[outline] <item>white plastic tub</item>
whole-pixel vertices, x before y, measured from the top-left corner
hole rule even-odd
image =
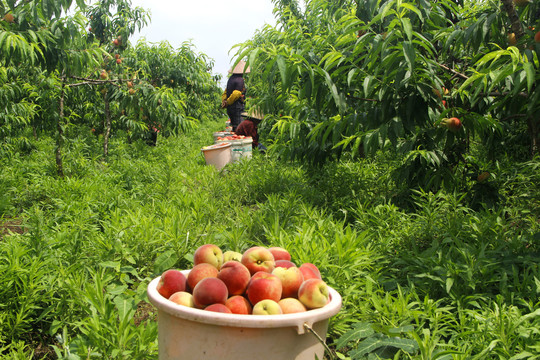
[[[242,158],[249,159],[253,158],[252,157],[252,147],[253,139],[250,137],[246,137],[246,138],[242,140],[242,145],[243,149],[242,154]]]
[[[269,360],[312,360],[324,358],[324,346],[311,331],[307,331],[304,325],[311,327],[322,339],[326,338],[329,318],[338,313],[341,307],[341,295],[330,287],[331,302],[322,308],[301,313],[278,315],[241,315],[212,312],[178,305],[164,298],[157,292],[156,288],[159,277],[150,282],[147,290],[150,301],[158,310],[158,343],[160,360],[233,360],[246,359]],[[183,274],[189,274],[188,269]]]
[[[226,142],[204,147],[201,150],[204,155],[205,159],[207,165],[211,165],[215,166],[217,170],[222,169],[227,163],[231,162],[232,158],[231,147],[231,143]]]

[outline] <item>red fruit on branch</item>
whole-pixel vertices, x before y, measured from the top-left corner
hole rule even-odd
[[[451,131],[455,132],[459,131],[462,126],[462,124],[459,118],[455,117],[451,117],[453,118],[446,118],[442,119],[441,124],[443,126],[447,128]]]
[[[485,171],[481,173],[480,173],[477,178],[477,181],[481,183],[488,179],[490,175],[490,173],[486,171]]]
[[[119,64],[123,63],[122,62],[122,60],[123,59],[120,58],[116,59],[116,63]]]
[[[4,20],[9,23],[13,23],[14,21],[14,17],[11,13],[7,13],[6,15],[5,13]]]
[[[534,39],[534,40],[536,43],[540,43],[540,31],[539,31],[535,34]]]
[[[515,35],[515,33],[509,33],[508,36],[508,44],[511,46],[515,46],[517,43],[517,39]]]

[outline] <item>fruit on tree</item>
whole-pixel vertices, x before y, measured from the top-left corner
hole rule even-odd
[[[122,63],[122,59],[121,58],[117,58],[116,61],[117,64],[121,64]]]
[[[9,13],[8,13],[4,15],[4,20],[9,23],[13,23],[14,22],[14,18],[13,14]]]
[[[103,80],[106,80],[108,78],[108,74],[106,70],[102,69],[104,70],[101,70],[100,74],[100,78]]]
[[[127,83],[127,87],[131,89],[132,87],[133,89],[133,82],[129,81]]]
[[[171,295],[177,292],[185,291],[186,287],[186,277],[181,271],[173,269],[169,269],[164,272],[161,276],[156,288],[158,292],[164,297],[168,299]]]
[[[120,46],[120,41],[118,39],[114,39],[113,41],[113,45],[116,47]]]
[[[132,88],[131,87],[128,91],[130,95],[134,95],[136,92],[136,90]]]
[[[213,244],[206,244],[199,247],[195,252],[193,261],[194,265],[202,263],[207,263],[211,264],[219,270],[223,262],[223,254],[221,249],[217,245]]]
[[[540,31],[536,32],[535,37],[534,35],[534,40],[536,43],[540,43]]]
[[[224,305],[228,297],[228,292],[225,283],[221,280],[215,277],[210,277],[202,279],[200,282],[199,281],[193,290],[192,295],[193,295],[194,305],[198,308],[204,309],[205,307],[210,305],[219,303]]]
[[[453,118],[443,118],[441,122],[441,125],[448,128],[451,132],[456,132],[460,130],[462,126],[460,119],[456,117],[451,117]]]
[[[490,173],[486,171],[482,171],[477,177],[477,181],[480,183],[484,182],[485,181],[489,178],[490,174]]]
[[[511,32],[513,33],[509,33],[507,37],[508,39],[508,44],[511,46],[515,46],[517,43],[517,37],[516,39],[515,33]]]

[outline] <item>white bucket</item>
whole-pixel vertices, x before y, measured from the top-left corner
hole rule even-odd
[[[150,282],[147,289],[149,300],[158,309],[158,338],[159,360],[200,360],[207,359],[230,360],[248,359],[267,360],[306,360],[323,359],[325,347],[311,331],[306,330],[306,326],[311,328],[322,339],[326,338],[329,318],[338,313],[341,307],[341,297],[338,292],[330,288],[331,301],[324,307],[300,313],[277,315],[243,315],[212,312],[175,304],[161,296],[156,289],[160,276]],[[187,276],[189,269],[182,272]]]
[[[242,152],[242,158],[249,159],[253,158],[252,157],[252,145],[253,141],[251,137],[246,137],[246,138],[242,140],[243,151]]]
[[[243,145],[242,140],[238,139],[239,140],[232,140],[230,141],[232,145],[231,149],[232,155],[232,162],[238,162],[242,158],[243,150]]]
[[[231,142],[227,142],[204,147],[201,150],[204,155],[207,165],[211,165],[215,166],[217,170],[222,169],[227,163],[231,162],[232,158],[231,149]]]
[[[235,133],[230,131],[221,131],[219,132],[215,132],[213,133],[214,143],[216,143],[217,142],[219,137],[222,137],[235,135]]]

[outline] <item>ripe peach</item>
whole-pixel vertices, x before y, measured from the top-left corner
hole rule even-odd
[[[172,294],[169,298],[169,300],[177,304],[194,308],[193,297],[189,292],[184,291],[180,291]]]
[[[211,264],[219,270],[223,262],[223,254],[221,249],[217,245],[211,244],[206,244],[199,247],[194,253],[194,257],[193,261],[194,265],[202,263],[207,263]]]
[[[298,291],[298,299],[309,309],[319,308],[325,306],[329,301],[329,296],[330,298],[328,287],[324,281],[320,279],[308,279],[301,285]]]
[[[251,276],[250,272],[244,265],[239,262],[235,261],[229,261],[223,264],[223,265],[217,274],[217,278],[221,279],[226,285],[230,296],[233,295],[239,295],[244,293],[250,280]]]
[[[477,176],[477,181],[481,183],[488,179],[490,175],[490,173],[486,171],[484,171]]]
[[[296,265],[294,262],[287,260],[278,260],[276,261],[275,262],[275,268],[280,267],[285,268],[296,267]]]
[[[511,46],[515,46],[517,43],[517,39],[515,35],[516,34],[512,32],[507,35],[508,43]]]
[[[283,314],[287,314],[294,313],[303,312],[307,311],[306,307],[299,300],[295,298],[282,298],[278,303],[282,310]]]
[[[268,299],[264,299],[255,304],[253,308],[252,314],[255,315],[277,315],[282,314],[282,312],[281,308],[277,302],[273,300]]]
[[[298,295],[298,290],[304,280],[303,274],[298,267],[282,268],[284,267],[276,267],[272,273],[272,274],[277,276],[281,280],[282,286],[282,297],[285,298],[291,297],[296,298]]]
[[[201,263],[194,266],[189,273],[187,277],[187,283],[190,289],[194,289],[198,282],[205,278],[212,277],[217,277],[218,271],[213,265],[206,263]]]
[[[313,279],[311,278],[318,279],[322,279],[319,269],[313,264],[311,263],[302,263],[299,268],[302,273],[304,277],[304,280]]]
[[[264,271],[270,273],[273,271],[275,265],[274,262],[274,257],[271,252],[267,249],[259,246],[255,246],[250,248],[243,253],[241,260],[242,264],[246,266],[252,275],[259,271]]]
[[[291,256],[289,252],[285,249],[281,247],[271,247],[267,249],[273,254],[274,258],[275,261],[280,260],[286,260],[290,261],[291,260]]]
[[[215,304],[213,304],[208,306],[203,310],[210,311],[223,313],[227,313],[231,314],[232,313],[230,309],[223,304],[217,303]]]
[[[234,295],[230,297],[226,300],[225,306],[226,306],[230,309],[232,313],[237,314],[242,314],[247,315],[252,313],[252,306],[248,300],[243,296],[239,295]]]
[[[181,271],[173,269],[169,269],[162,274],[160,279],[155,289],[164,297],[168,299],[173,293],[185,290],[186,286],[186,277]]]
[[[536,32],[535,37],[534,35],[534,40],[536,43],[540,43],[540,31]]]
[[[223,263],[233,260],[236,261],[241,262],[242,254],[238,252],[229,250],[230,251],[225,251],[223,254]],[[220,140],[219,136],[218,139],[219,140]]]
[[[277,302],[281,299],[282,291],[282,287],[281,280],[275,275],[262,271],[255,273],[247,286],[246,293],[247,297],[253,305],[264,299],[269,299],[273,300]]]
[[[4,20],[9,23],[13,23],[14,22],[14,18],[13,14],[9,13],[7,13],[6,15],[5,13]]]
[[[193,290],[193,295],[194,305],[198,308],[204,309],[206,306],[219,303],[224,305],[228,297],[228,292],[225,283],[221,280],[217,278],[213,277],[209,277],[201,280],[197,284]]]

